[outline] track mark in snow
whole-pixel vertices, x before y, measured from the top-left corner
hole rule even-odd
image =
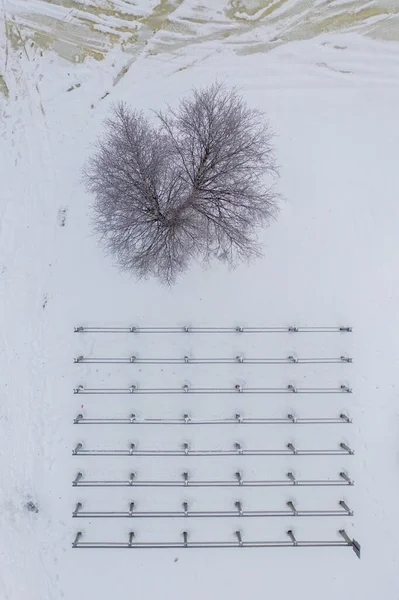
[[[66,221],[68,209],[68,207],[62,207],[58,210],[57,217],[58,226],[63,227],[66,225]]]
[[[70,86],[66,91],[68,92],[73,91],[73,90],[78,88],[81,87],[81,83],[77,83],[77,84]]]
[[[332,67],[327,64],[328,63],[323,62],[319,62],[315,64],[319,67],[325,68],[338,73],[347,74],[353,74],[353,72],[349,70],[343,70]]]
[[[46,368],[51,364],[49,318],[42,318],[50,296],[52,272],[48,267],[57,259],[55,248],[58,226],[54,218],[55,183],[53,177],[53,154],[40,91],[36,63],[37,49],[26,48],[21,60],[16,53],[10,53],[7,74],[7,82],[14,106],[11,118],[3,122],[5,134],[0,144],[8,150],[4,168],[10,170],[23,148],[23,160],[18,161],[13,176],[7,178],[5,201],[2,205],[3,227],[0,239],[0,248],[3,261],[13,266],[5,286],[1,285],[2,301],[5,308],[1,315],[2,344],[8,351],[3,353],[3,386],[8,398],[3,407],[4,418],[0,422],[0,451],[5,467],[0,470],[0,488],[4,493],[0,500],[0,527],[6,554],[1,556],[0,598],[39,600],[52,600],[63,597],[55,576],[55,562],[61,551],[60,531],[55,520],[54,507],[49,501],[52,453],[56,421],[50,401],[54,382],[50,373],[46,374]],[[21,316],[12,328],[6,327],[7,317],[13,310],[20,310]],[[26,502],[31,499],[40,503],[40,514],[26,511]],[[39,230],[31,225],[38,221],[42,225]],[[20,402],[11,402],[18,396]],[[24,537],[21,549],[21,531]]]

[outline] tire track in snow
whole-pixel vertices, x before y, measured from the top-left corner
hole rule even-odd
[[[55,218],[54,185],[49,175],[44,180],[42,175],[52,173],[50,147],[38,85],[32,84],[35,77],[33,58],[27,53],[28,60],[21,60],[10,69],[18,116],[7,124],[6,145],[12,137],[17,141],[13,153],[21,152],[22,158],[15,169],[15,177],[10,181],[9,196],[12,201],[4,211],[2,245],[2,255],[7,258],[9,275],[6,289],[2,290],[3,318],[19,314],[12,327],[5,321],[2,327],[3,369],[3,402],[4,410],[1,435],[2,455],[6,468],[0,472],[0,480],[2,533],[8,553],[3,557],[0,581],[4,599],[51,600],[63,597],[56,581],[54,562],[60,551],[59,544],[53,543],[58,533],[52,516],[50,458],[53,434],[51,413],[52,383],[46,370],[48,359],[48,312],[42,310],[42,299],[50,284],[55,240],[58,229]],[[39,514],[26,512],[24,505],[30,498],[39,503]]]

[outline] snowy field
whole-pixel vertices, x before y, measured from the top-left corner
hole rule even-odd
[[[0,600],[104,600],[128,597],[185,599],[296,598],[315,600],[399,598],[399,550],[396,502],[399,489],[398,335],[399,331],[398,227],[399,58],[397,9],[395,2],[314,2],[337,26],[297,28],[316,19],[300,0],[284,3],[268,22],[267,2],[229,2],[230,12],[222,10],[222,2],[170,2],[112,3],[4,0],[0,38],[0,183],[0,350],[2,373],[0,420]],[[239,87],[249,104],[264,111],[272,125],[281,177],[277,185],[284,198],[279,218],[264,234],[265,258],[231,272],[219,265],[195,266],[170,290],[153,281],[137,282],[122,274],[104,257],[89,229],[89,198],[82,187],[80,172],[113,102],[123,100],[145,110],[175,103],[192,88],[217,79]],[[159,523],[70,518],[78,500],[86,510],[126,510],[130,500],[155,510],[171,509],[185,500],[209,510],[224,510],[235,497],[227,490],[142,490],[72,488],[71,481],[80,469],[88,479],[123,479],[131,470],[158,478],[167,464],[167,477],[177,477],[186,467],[185,459],[108,458],[72,456],[72,449],[82,440],[88,448],[126,448],[132,440],[147,448],[175,448],[188,437],[196,448],[226,448],[241,440],[246,447],[279,448],[292,441],[300,448],[335,448],[342,440],[355,449],[355,456],[256,458],[242,470],[271,480],[292,470],[302,478],[334,478],[344,469],[355,479],[355,487],[244,490],[238,498],[250,508],[284,509],[286,500],[294,500],[300,509],[336,509],[341,498],[355,511],[354,516],[322,519],[256,519],[251,522],[189,522],[192,536],[227,540],[237,524],[248,538],[280,539],[292,525],[299,539],[336,539],[342,527],[363,546],[360,562],[349,548],[196,550],[81,550],[70,547],[78,529],[87,540],[123,540],[133,528],[139,539],[171,539],[184,529],[186,523]],[[352,425],[255,426],[244,434],[240,425],[183,430],[178,427],[132,430],[130,425],[72,425],[73,417],[127,417],[132,411],[144,417],[181,416],[189,406],[185,396],[155,398],[151,405],[145,397],[73,395],[74,387],[126,387],[137,381],[144,387],[177,387],[188,381],[197,387],[262,386],[335,387],[347,382],[354,389],[351,395],[248,397],[243,395],[200,402],[190,399],[190,411],[196,418],[235,414],[280,417],[294,411],[299,417],[334,417],[345,411],[354,420]],[[272,334],[261,337],[154,336],[145,338],[72,333],[76,325],[280,326],[351,325],[352,334]],[[307,365],[141,366],[72,364],[76,356],[235,356],[242,352],[249,356],[354,356],[353,364]],[[85,51],[75,28],[67,49],[54,20],[51,44],[42,41],[46,13],[67,23],[81,16],[85,4],[101,51],[101,58]],[[114,13],[99,26],[99,17],[111,4],[143,19],[129,48],[129,30],[113,34]],[[192,477],[229,476],[236,461],[199,458]],[[345,7],[354,14],[374,8],[374,13],[344,21]],[[266,42],[284,30],[285,34],[273,48]],[[24,509],[29,500],[38,504],[38,514]]]

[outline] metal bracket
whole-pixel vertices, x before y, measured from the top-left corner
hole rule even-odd
[[[242,486],[243,484],[242,476],[240,472],[236,472],[235,475],[236,478],[238,482],[238,485]]]
[[[78,531],[76,535],[74,540],[71,546],[76,548],[82,536],[82,532]]]
[[[298,543],[294,534],[292,530],[288,530],[286,533],[293,543],[294,546],[297,546],[298,544]]]
[[[238,543],[238,544],[241,548],[243,545],[242,536],[240,531],[238,529],[235,533]]]
[[[76,517],[78,513],[81,509],[83,505],[82,504],[81,502],[78,502],[75,507],[75,510],[73,512],[73,517]]]
[[[339,530],[339,533],[344,540],[346,541],[349,546],[351,546],[357,557],[360,559],[361,555],[361,548],[359,543],[354,539],[350,539],[345,530]]]
[[[340,442],[340,447],[346,451],[351,455],[354,455],[354,450],[351,449],[347,444],[342,442],[341,444]]]
[[[287,505],[292,511],[295,517],[296,516],[298,515],[298,512],[295,506],[292,501],[288,501],[287,504]]]
[[[243,514],[242,505],[240,501],[236,501],[235,504],[235,506],[237,509],[239,516],[243,516]]]
[[[78,443],[74,449],[72,453],[74,454],[72,455],[77,455],[80,450],[82,449],[83,445],[82,443]]]

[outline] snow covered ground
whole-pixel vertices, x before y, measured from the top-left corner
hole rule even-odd
[[[397,383],[399,317],[398,232],[399,48],[395,41],[368,39],[353,31],[309,33],[267,52],[243,51],[264,38],[261,26],[226,37],[214,34],[215,22],[202,22],[190,43],[178,29],[156,32],[129,54],[118,40],[106,45],[101,62],[89,56],[74,64],[21,28],[18,40],[8,32],[14,14],[19,28],[27,2],[5,0],[0,54],[0,182],[0,350],[2,373],[0,421],[0,600],[105,600],[110,597],[173,598],[272,598],[397,598],[399,586],[396,502],[399,486]],[[264,233],[265,258],[229,273],[221,265],[196,266],[169,291],[153,281],[137,283],[115,269],[89,232],[89,199],[80,182],[80,171],[112,102],[123,100],[143,109],[158,108],[216,77],[240,88],[250,104],[265,111],[276,134],[275,142],[281,173],[279,188],[285,198],[278,221]],[[344,468],[355,478],[355,488],[313,489],[268,489],[240,495],[251,508],[280,508],[291,498],[303,509],[332,508],[342,496],[355,511],[355,517],[318,520],[265,519],[240,526],[249,538],[277,539],[292,524],[300,538],[332,538],[341,526],[362,543],[361,561],[348,549],[260,549],[193,551],[72,550],[71,543],[78,528],[89,539],[124,539],[133,526],[130,521],[72,521],[71,513],[78,500],[89,510],[122,510],[131,499],[139,506],[170,507],[183,501],[182,491],[139,490],[132,496],[128,490],[72,489],[71,482],[79,468],[92,478],[120,478],[132,469],[132,459],[71,457],[72,448],[83,439],[90,448],[124,447],[136,438],[145,447],[176,447],[185,437],[177,426],[164,431],[132,432],[129,426],[72,426],[72,419],[82,410],[87,417],[139,415],[181,415],[188,403],[184,396],[149,405],[141,396],[133,406],[130,396],[100,399],[72,394],[75,385],[121,387],[138,380],[144,387],[178,386],[187,379],[195,385],[229,386],[242,378],[248,385],[330,387],[348,380],[355,393],[348,396],[246,398],[189,405],[198,417],[213,411],[280,417],[293,409],[298,415],[329,417],[348,410],[354,425],[305,426],[292,432],[287,425],[259,428],[244,439],[246,447],[273,448],[294,440],[299,447],[329,448],[345,440],[357,451],[354,457],[263,459],[253,463],[252,469],[271,479],[292,469],[301,477],[334,476]],[[188,325],[352,325],[353,334],[248,338],[139,338],[73,334],[74,325]],[[130,365],[73,365],[73,358],[80,354],[96,356],[106,352],[112,355],[212,355],[321,356],[354,355],[354,365],[250,367],[240,376],[239,365],[219,367],[147,366],[136,374]],[[236,430],[215,428],[189,433],[195,447],[226,447],[236,441]],[[212,509],[224,509],[233,497],[231,492],[189,494],[187,499]],[[169,539],[185,525],[134,524],[136,534],[155,541],[160,533]],[[190,523],[192,533],[227,540],[232,524]],[[142,460],[133,470],[158,473],[164,463]],[[75,2],[28,2],[38,12],[46,4],[48,10]],[[184,461],[167,459],[171,476],[184,470]],[[30,500],[38,504],[40,513],[27,512],[24,506]],[[212,465],[214,475],[226,470],[221,459]],[[194,2],[181,2],[178,9],[189,14]],[[147,15],[155,3],[142,1],[140,10]],[[196,474],[209,473],[204,462],[198,462]],[[387,1],[388,22],[398,17]],[[207,2],[202,12],[209,15],[214,4]]]

